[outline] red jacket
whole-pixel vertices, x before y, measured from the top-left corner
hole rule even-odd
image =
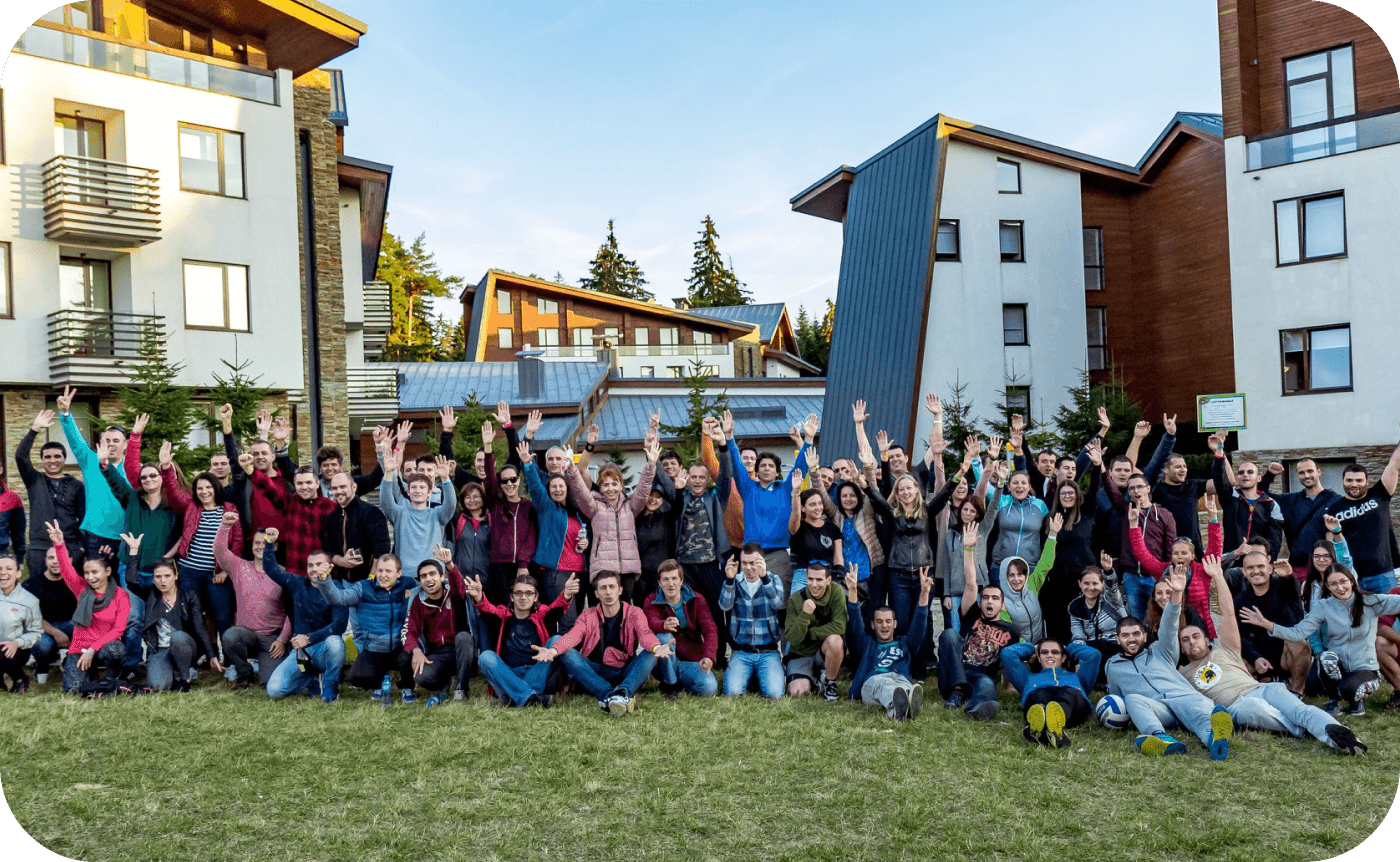
[[[484,483],[491,526],[490,541],[490,563],[495,564],[509,563],[519,568],[526,567],[534,557],[538,538],[538,526],[531,501],[525,497],[514,503],[508,502],[501,491],[493,453],[488,449],[486,456]]]
[[[94,612],[91,626],[85,627],[75,626],[70,641],[68,651],[75,656],[87,648],[97,651],[106,645],[122,638],[129,618],[130,604],[127,590],[121,589],[114,575],[109,581],[107,589],[116,591],[107,607]],[[55,550],[61,574],[70,591],[79,598],[89,587],[86,581],[74,568],[64,544],[57,544]]]
[[[646,614],[640,609],[624,602],[620,611],[622,615],[621,636],[623,647],[622,652],[610,647],[605,649],[603,664],[612,667],[623,667],[629,659],[643,649],[652,650],[660,644],[648,624]],[[580,615],[572,629],[558,640],[553,647],[559,654],[569,649],[576,649],[585,656],[592,654],[602,638],[602,606],[592,606]]]
[[[321,545],[320,533],[326,520],[339,506],[334,500],[320,495],[319,484],[316,497],[312,500],[304,500],[280,482],[275,482],[258,470],[254,468],[248,475],[255,488],[266,496],[276,507],[283,517],[282,531],[278,543],[285,543],[287,564],[285,568],[289,571],[305,577],[307,556]]]
[[[530,621],[534,623],[542,646],[548,642],[549,637],[545,622],[547,614],[565,608],[571,600],[561,593],[551,604],[539,606],[529,617]],[[514,614],[513,608],[494,605],[484,595],[477,605],[478,611],[496,616],[503,621]],[[501,651],[506,627],[502,624],[499,629],[496,651],[499,656]]]
[[[718,640],[717,628],[707,603],[687,586],[682,584],[682,605],[686,618],[686,625],[674,632],[676,656],[680,661],[697,662],[707,657],[713,662],[717,660]],[[665,621],[675,617],[675,612],[659,589],[642,607],[652,632],[659,633],[664,632]]]
[[[1205,625],[1208,637],[1214,641],[1216,634],[1210,610],[1211,577],[1200,562],[1193,560],[1186,590],[1186,601],[1199,614]],[[1142,537],[1141,526],[1129,529],[1130,540],[1144,570],[1158,580],[1170,565],[1158,559],[1147,549]],[[1208,523],[1208,539],[1205,553],[1209,556],[1218,556],[1222,555],[1223,533],[1218,519]]]
[[[436,603],[429,600],[421,589],[411,605],[403,629],[404,652],[411,653],[416,649],[422,649],[425,653],[453,644],[457,634],[467,630],[463,598],[466,594],[465,583],[456,565],[449,565],[445,593]]]
[[[183,519],[182,535],[178,548],[178,554],[183,560],[188,554],[190,544],[200,524],[202,508],[192,497],[179,486],[173,465],[161,470],[164,496],[171,506]],[[229,533],[230,548],[242,548],[242,530],[241,523],[235,523]],[[223,511],[238,513],[234,503],[226,501],[223,505]],[[218,544],[216,540],[216,560]]]

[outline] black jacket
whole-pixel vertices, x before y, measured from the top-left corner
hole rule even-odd
[[[168,619],[173,629],[189,634],[206,656],[217,656],[204,623],[203,610],[196,591],[182,586],[177,586],[177,601],[173,607],[166,607],[158,590],[143,586],[138,577],[128,580],[128,588],[139,596],[144,592],[145,610],[142,625],[142,637],[151,654],[158,648],[158,623],[163,618]],[[139,563],[139,558],[128,557],[129,568]]]
[[[31,451],[37,434],[31,429],[22,439],[16,450],[15,457],[17,467],[27,490],[29,501],[29,549],[48,549],[51,545],[45,524],[49,521],[58,520],[68,545],[81,547],[82,537],[79,526],[85,514],[85,493],[81,481],[74,477],[65,475],[57,479],[51,478],[37,471],[31,462]]]
[[[490,566],[490,543],[491,527],[488,513],[477,525],[473,523],[470,514],[460,512],[449,525],[448,529],[452,532],[453,562],[465,578],[480,578],[484,580],[488,574]]]
[[[391,551],[387,519],[379,508],[369,504],[357,496],[348,506],[336,508],[324,521],[321,532],[322,548],[333,556],[342,555],[350,548],[358,549],[362,560],[361,564],[351,569],[333,568],[332,577],[350,582],[358,582],[369,577],[374,559]]]

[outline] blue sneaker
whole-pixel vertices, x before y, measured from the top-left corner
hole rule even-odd
[[[373,689],[370,696],[372,702],[377,703],[382,702],[382,690],[378,689]]]
[[[321,695],[322,689],[321,683],[319,677],[312,679],[304,690],[305,697],[313,698]]]
[[[1134,744],[1142,754],[1152,756],[1177,755],[1185,754],[1186,750],[1185,744],[1165,733],[1149,735],[1141,735],[1135,738]]]
[[[401,704],[414,704],[417,700],[416,695],[414,691],[410,689],[400,689],[400,700]]]
[[[1222,706],[1217,705],[1213,710],[1210,719],[1212,733],[1209,748],[1211,760],[1223,761],[1228,758],[1230,746],[1230,738],[1233,732],[1233,719],[1229,712]]]
[[[328,704],[338,700],[338,684],[332,684],[324,687],[322,694],[323,701]]]

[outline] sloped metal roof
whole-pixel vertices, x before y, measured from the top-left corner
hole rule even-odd
[[[650,414],[659,410],[662,425],[684,425],[688,420],[688,395],[682,393],[661,395],[617,395],[609,397],[594,420],[600,426],[599,445],[641,442],[648,426]],[[746,438],[786,437],[791,427],[804,421],[809,414],[815,414],[820,421],[823,414],[823,398],[819,396],[773,395],[731,395],[728,400],[729,409],[735,413],[735,436],[742,441]],[[662,431],[662,442],[675,441],[675,437]]]
[[[759,338],[765,342],[771,339],[779,323],[785,308],[784,303],[771,303],[689,309],[688,313],[731,321],[753,324],[759,326]]]
[[[446,363],[386,363],[396,368],[399,380],[399,408],[405,412],[436,410],[447,405],[460,406],[471,393],[481,404],[492,405],[501,400],[524,406],[538,406],[544,404],[581,405],[608,374],[608,365],[588,362],[544,362],[544,391],[540,398],[523,398],[519,393],[517,362],[450,362]]]

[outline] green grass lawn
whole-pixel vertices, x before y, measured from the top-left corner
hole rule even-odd
[[[1213,763],[1193,737],[1186,757],[1148,758],[1133,751],[1130,732],[1081,727],[1068,750],[1036,749],[1023,741],[1013,699],[1005,694],[998,719],[978,724],[930,699],[917,723],[896,725],[873,708],[842,702],[710,698],[667,702],[649,688],[636,715],[613,720],[582,695],[549,710],[506,710],[481,694],[460,705],[379,707],[355,690],[331,706],[299,697],[280,703],[206,682],[189,694],[83,701],[59,696],[52,681],[38,694],[0,697],[0,759],[7,802],[29,834],[55,852],[81,860],[667,859],[813,860],[922,859],[932,855],[1004,860],[1325,859],[1355,847],[1379,825],[1394,797],[1400,769],[1400,717],[1379,708],[1389,689],[1373,698],[1369,715],[1349,721],[1372,750],[1360,759],[1347,758],[1316,743],[1256,733],[1238,734],[1228,763]]]

